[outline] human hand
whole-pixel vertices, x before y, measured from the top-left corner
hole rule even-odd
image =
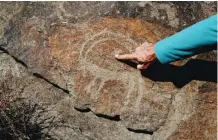
[[[120,54],[115,55],[115,58],[119,60],[128,60],[133,61],[137,63],[137,69],[147,69],[150,65],[156,58],[154,51],[154,44],[145,42],[146,43],[144,43],[138,47],[136,49],[134,53],[129,54],[119,55]]]

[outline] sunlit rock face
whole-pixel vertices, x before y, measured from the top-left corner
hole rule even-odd
[[[76,98],[77,107],[80,108],[88,104],[90,109],[97,114],[102,114],[113,117],[119,115],[121,120],[128,128],[137,129],[145,129],[149,131],[155,131],[165,122],[171,102],[171,94],[176,92],[167,91],[167,90],[162,91],[158,89],[153,89],[153,82],[146,78],[142,77],[141,72],[130,66],[115,59],[114,55],[119,53],[121,54],[133,52],[137,46],[144,42],[154,42],[163,37],[163,33],[170,33],[170,30],[147,22],[142,22],[138,19],[129,19],[104,17],[88,23],[74,24],[63,23],[59,24],[51,23],[49,27],[43,26],[43,22],[35,18],[30,19],[25,22],[21,29],[21,33],[19,38],[21,45],[19,48],[20,56],[26,63],[31,70],[52,81],[62,87],[70,91]],[[173,90],[173,84],[171,88],[169,90]]]
[[[187,125],[192,133],[192,127],[198,128],[198,122],[193,122],[195,118],[199,118],[202,114],[206,116],[207,112],[212,114],[214,122],[216,117],[213,112],[204,108],[208,106],[215,110],[216,104],[204,106],[201,93],[209,93],[214,102],[215,100],[214,93],[216,86],[214,78],[196,78],[195,75],[202,75],[204,72],[195,72],[196,68],[192,64],[193,61],[186,60],[177,62],[172,65],[155,65],[150,70],[142,72],[137,70],[134,63],[128,62],[120,62],[113,57],[116,54],[132,53],[136,47],[145,42],[149,42],[154,43],[176,32],[177,29],[185,26],[180,25],[180,20],[189,24],[193,22],[185,19],[181,11],[187,11],[181,8],[180,3],[130,2],[119,3],[115,2],[76,2],[26,3],[16,3],[13,13],[1,11],[4,15],[8,15],[0,25],[0,48],[15,58],[19,62],[26,66],[26,69],[35,76],[43,79],[65,93],[69,94],[70,99],[66,101],[71,105],[69,106],[63,104],[61,112],[65,112],[64,116],[71,116],[68,114],[74,114],[74,120],[85,118],[87,122],[94,119],[94,122],[86,126],[84,122],[70,122],[74,125],[95,128],[95,121],[97,127],[102,123],[97,123],[98,118],[93,119],[93,115],[105,118],[123,132],[117,138],[127,139],[124,136],[129,130],[135,133],[130,139],[145,139],[142,135],[146,135],[146,139],[150,140],[151,136],[156,140],[169,139],[181,139]],[[214,61],[207,64],[206,71],[211,68],[215,69],[214,57],[215,53],[208,54],[192,58]],[[207,121],[201,128],[208,124],[210,131],[205,131],[205,139],[209,138],[214,138],[214,125]],[[93,113],[90,117],[82,117],[75,112],[68,112],[64,109],[65,105],[69,110],[75,108],[77,111]],[[101,127],[105,130],[98,129],[88,130],[94,135],[98,132],[105,133],[107,128],[113,126],[107,122],[102,124],[108,127]],[[187,10],[193,7],[208,7],[203,3],[188,3]],[[204,16],[207,17],[215,12],[208,10]],[[110,134],[116,132],[116,130],[111,130]],[[187,136],[183,138],[189,139],[192,136]],[[102,138],[92,136],[93,139]],[[201,20],[196,16],[196,21]],[[9,2],[6,6],[11,7]],[[214,84],[207,84],[212,81]],[[207,89],[202,91],[202,87]],[[201,108],[197,110],[200,104]],[[204,119],[198,121],[203,122]],[[190,76],[195,78],[190,79]],[[105,139],[110,139],[109,136]]]

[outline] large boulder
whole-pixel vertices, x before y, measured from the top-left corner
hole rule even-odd
[[[191,24],[216,13],[214,3],[194,2],[90,2],[0,2],[2,8],[0,16],[3,20],[0,23],[0,46],[1,50],[14,58],[16,62],[22,64],[26,71],[20,73],[31,73],[31,76],[25,76],[39,78],[49,85],[55,87],[54,91],[62,92],[63,96],[58,94],[62,104],[60,106],[63,118],[73,114],[74,118],[79,120],[75,123],[68,120],[69,124],[81,125],[84,129],[90,125],[90,127],[99,127],[99,129],[85,130],[92,135],[87,139],[101,139],[103,136],[98,134],[104,133],[108,127],[115,126],[108,134],[115,133],[120,136],[111,137],[108,135],[105,139],[148,139],[152,138],[160,140],[165,139],[175,139],[196,138],[200,132],[203,139],[215,139],[215,125],[210,122],[200,124],[194,120],[203,114],[205,116],[199,122],[207,121],[207,112],[212,114],[211,118],[215,123],[216,100],[215,96],[216,86],[216,52],[212,52],[194,57],[168,65],[162,65],[157,62],[146,71],[138,71],[135,67],[135,63],[118,61],[113,57],[117,53],[130,53],[139,45],[144,42],[155,42],[164,38]],[[33,83],[29,85],[21,85],[30,90],[21,93],[26,96],[31,94],[31,89],[42,94],[42,99],[46,99],[43,95],[47,91],[40,86],[48,87],[44,84],[34,84],[34,80],[29,80]],[[188,126],[190,135],[184,136],[183,132]],[[67,135],[70,137],[71,132],[66,131],[59,134],[63,136]],[[198,124],[203,129],[204,133],[194,129],[194,127],[199,128]],[[92,122],[86,126],[82,119]],[[105,127],[100,127],[101,121],[104,121]],[[73,112],[66,112],[64,108],[73,110]],[[39,97],[31,96],[32,99],[37,100]],[[85,112],[89,112],[86,114],[82,114],[76,111]],[[21,84],[26,78],[20,78]],[[14,90],[19,90],[19,87],[15,86]],[[12,69],[15,68],[11,65],[7,65]],[[206,109],[208,105],[211,109]],[[196,136],[192,136],[193,131]],[[11,84],[9,79],[8,85]],[[200,67],[204,67],[203,71]],[[118,131],[120,128],[122,132]]]

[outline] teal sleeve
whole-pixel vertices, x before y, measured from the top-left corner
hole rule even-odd
[[[217,15],[214,15],[187,28],[169,37],[162,40],[161,40],[154,45],[154,51],[158,60],[163,64],[171,62],[177,60],[183,59],[192,55],[198,54],[204,52],[214,49],[214,46],[216,49],[217,41]]]

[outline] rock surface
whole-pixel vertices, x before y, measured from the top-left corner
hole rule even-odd
[[[0,47],[2,51],[0,56],[2,83],[6,83],[9,87],[13,87],[11,93],[24,96],[48,106],[57,106],[54,112],[61,112],[61,118],[65,120],[67,124],[79,129],[57,128],[53,130],[59,137],[73,139],[153,139],[157,140],[172,139],[200,139],[216,139],[216,65],[216,52],[207,53],[194,58],[163,66],[157,63],[152,66],[148,71],[137,71],[133,63],[126,62],[122,63],[114,59],[114,54],[131,52],[140,44],[146,41],[153,43],[170,35],[191,24],[216,13],[213,7],[214,3],[193,2],[122,2],[17,2],[1,2],[0,21]],[[183,14],[185,10],[187,17],[186,19]],[[200,71],[202,64],[205,69]],[[203,76],[209,70],[210,74]],[[210,118],[207,114],[211,114]]]
[[[119,123],[100,118],[94,115],[90,112],[85,114],[75,110],[73,104],[74,99],[61,90],[55,87],[51,84],[42,79],[36,77],[29,73],[25,67],[18,63],[9,55],[0,51],[0,65],[1,63],[0,72],[1,79],[0,84],[0,94],[7,92],[8,95],[16,97],[23,98],[31,99],[32,102],[34,102],[51,110],[49,115],[57,116],[66,123],[60,128],[58,127],[53,129],[51,133],[56,133],[56,139],[73,139],[77,140],[84,139],[98,139],[100,140],[105,138],[119,140],[121,139],[126,140],[130,140],[134,139],[139,140],[141,139],[150,140],[150,136],[145,135],[141,134],[137,134],[130,132],[124,127]],[[66,125],[66,127],[63,126]]]

